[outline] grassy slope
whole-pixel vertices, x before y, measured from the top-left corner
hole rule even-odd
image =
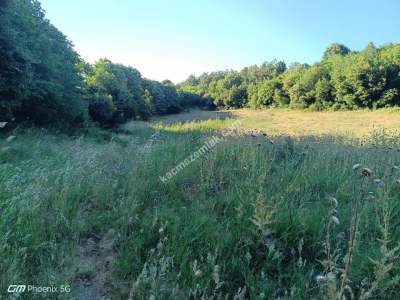
[[[400,284],[392,281],[399,272],[399,263],[389,251],[399,239],[400,186],[396,181],[400,173],[394,166],[400,162],[399,144],[396,138],[381,132],[359,139],[340,136],[299,136],[292,138],[279,135],[270,140],[262,136],[252,137],[241,132],[218,144],[209,154],[198,159],[164,185],[159,178],[202,145],[215,131],[231,124],[232,120],[210,120],[179,125],[170,123],[185,115],[159,119],[160,124],[134,123],[126,125],[127,134],[92,133],[88,136],[67,137],[36,130],[13,133],[18,137],[9,143],[1,139],[0,168],[0,295],[11,282],[26,282],[38,284],[73,284],[73,293],[78,293],[77,278],[98,286],[98,272],[108,273],[102,280],[108,283],[92,291],[96,296],[105,293],[115,299],[126,299],[130,293],[134,299],[148,299],[152,294],[158,299],[180,299],[188,297],[220,297],[244,294],[252,299],[274,298],[293,299],[320,298],[341,284],[332,274],[325,278],[328,282],[316,284],[316,275],[328,273],[323,265],[343,267],[350,234],[351,209],[358,202],[359,221],[353,260],[348,274],[349,284],[356,295],[374,285],[375,279],[373,258],[392,268],[385,275],[382,267],[375,272],[383,276],[373,294],[376,298],[395,299]],[[229,114],[242,120],[243,127],[268,129],[273,122],[264,112],[251,115],[251,121],[242,117],[246,110]],[[331,195],[338,200],[337,215],[340,225],[330,224],[331,259],[327,262],[326,243],[331,203],[325,199]],[[96,245],[93,251],[98,257],[109,256],[99,264],[110,262],[110,267],[84,264],[85,257],[77,252],[91,241]],[[362,176],[351,169],[358,162],[374,170],[372,176]],[[285,122],[290,112],[273,111],[268,114]],[[187,119],[208,118],[210,113],[186,114]],[[376,119],[374,114],[360,113],[361,127],[366,118]],[[112,247],[104,254],[104,236]],[[373,193],[377,200],[367,202],[368,192]],[[385,184],[379,187],[374,178],[382,179]],[[331,112],[329,117],[336,120],[342,117]],[[396,117],[390,113],[380,113],[389,119]],[[313,115],[305,112],[304,119]]]

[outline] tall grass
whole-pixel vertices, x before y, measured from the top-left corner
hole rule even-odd
[[[6,287],[13,283],[45,285],[71,284],[73,296],[79,292],[74,287],[77,278],[84,276],[95,278],[78,260],[77,247],[90,238],[98,240],[112,229],[113,264],[110,269],[110,282],[103,292],[113,299],[279,299],[341,299],[348,298],[395,299],[400,288],[398,255],[400,199],[400,145],[397,138],[378,131],[364,139],[333,136],[293,138],[282,136],[272,138],[240,132],[221,143],[164,184],[159,178],[202,145],[215,130],[231,124],[232,120],[216,120],[193,123],[149,126],[143,123],[127,125],[121,133],[92,132],[81,136],[64,136],[36,130],[14,132],[15,140],[8,142],[2,137],[0,155],[0,294],[7,298]],[[43,295],[21,294],[24,299],[43,299]],[[64,297],[68,299],[71,295],[47,294],[48,298]],[[366,176],[362,168],[368,168],[373,172]],[[361,165],[353,170],[355,164]]]

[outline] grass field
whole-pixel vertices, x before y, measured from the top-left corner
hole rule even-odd
[[[321,113],[275,110],[259,112],[240,110],[219,112],[194,112],[158,118],[150,122],[132,122],[113,132],[88,128],[84,134],[68,136],[55,132],[36,129],[19,129],[2,135],[0,142],[0,295],[5,299],[11,298],[6,289],[11,284],[27,284],[58,287],[58,292],[45,294],[21,293],[20,299],[128,299],[352,299],[398,299],[400,275],[399,251],[400,229],[400,143],[398,137],[400,118],[396,112],[327,112]],[[219,141],[205,151],[199,151],[212,137]],[[183,167],[181,163],[195,153],[201,153]],[[174,175],[165,183],[160,178],[173,170]],[[234,129],[224,134],[234,124]]]
[[[241,120],[244,128],[250,129],[254,128],[265,131],[270,135],[280,135],[303,136],[312,135],[316,136],[327,135],[349,135],[359,137],[367,135],[374,131],[378,131],[384,129],[393,133],[400,131],[400,119],[398,111],[363,111],[313,112],[290,110],[261,110],[257,111],[242,109],[240,110],[215,112],[213,111],[193,111],[172,116],[157,118],[156,121],[160,121],[167,124],[175,122],[184,122],[196,120],[221,119],[231,118]]]

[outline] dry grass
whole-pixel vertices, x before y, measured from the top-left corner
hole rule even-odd
[[[212,111],[194,111],[172,116],[155,118],[154,121],[166,124],[177,122],[190,122],[195,120],[199,121],[213,119],[221,119],[232,118],[241,120],[244,128],[256,128],[264,131],[272,135],[309,136],[310,135],[350,135],[358,137],[362,137],[369,134],[373,130],[384,128],[389,131],[397,131],[400,127],[400,117],[398,112],[380,111],[349,111],[327,112],[313,112],[277,109],[257,111],[246,109],[223,111],[216,112]]]

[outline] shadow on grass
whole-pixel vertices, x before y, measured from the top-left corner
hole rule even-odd
[[[166,125],[174,123],[183,123],[199,121],[214,120],[224,120],[229,118],[233,118],[235,116],[231,112],[225,111],[211,111],[197,110],[194,110],[183,113],[175,114],[176,115],[171,115],[156,117],[152,118],[152,121]]]

